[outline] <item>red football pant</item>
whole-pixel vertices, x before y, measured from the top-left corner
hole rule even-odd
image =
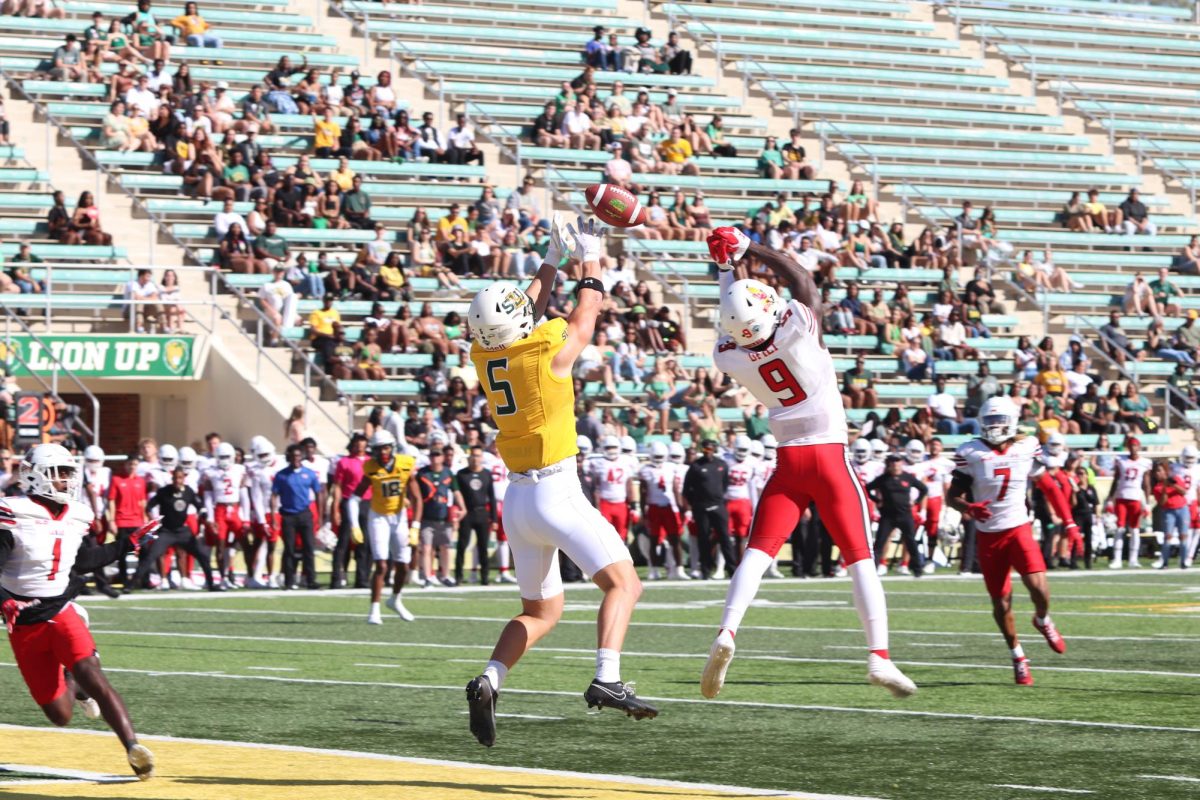
[[[69,603],[53,620],[29,625],[17,625],[9,638],[16,662],[34,701],[40,706],[51,703],[67,689],[62,668],[70,668],[80,661],[95,654],[95,643],[86,625],[73,606]]]
[[[1047,503],[1061,521],[1065,529],[1074,529],[1076,526],[1069,500],[1071,491],[1071,485],[1065,472],[1060,470],[1053,474],[1048,471],[1042,473],[1037,479],[1035,486],[1041,492]]]
[[[936,542],[941,513],[943,506],[943,497],[927,497],[926,502],[926,511],[924,523],[927,538],[931,543]]]
[[[231,543],[235,540],[242,537],[244,529],[244,524],[240,517],[240,507],[235,504],[219,504],[214,509],[214,521],[218,540],[227,543]]]
[[[1033,540],[1031,522],[999,533],[978,531],[976,537],[978,559],[989,595],[994,598],[1000,598],[1011,594],[1011,570],[1016,569],[1021,576],[1045,571],[1046,567],[1039,544]]]
[[[749,533],[753,515],[753,510],[749,499],[733,499],[725,501],[729,520],[729,533],[736,538],[745,538]]]
[[[281,522],[280,515],[276,513],[267,513],[265,523],[252,523],[252,529],[255,535],[260,539],[264,539],[272,544],[279,540],[281,533]]]
[[[1135,528],[1139,525],[1141,517],[1144,513],[1142,504],[1139,500],[1118,499],[1114,502],[1118,528]]]
[[[503,522],[503,501],[497,501],[497,510],[496,512],[498,525],[497,528],[496,537],[498,542],[507,542],[507,536]]]
[[[666,541],[668,537],[678,537],[681,532],[681,521],[678,513],[669,506],[660,506],[648,505],[647,510],[647,526],[649,535],[658,545]]]
[[[616,530],[624,542],[628,538],[629,508],[625,501],[613,502],[601,500],[599,504],[599,510],[601,514]]]
[[[825,526],[847,565],[872,558],[869,518],[865,494],[851,467],[847,447],[841,443],[779,447],[777,468],[764,489],[753,518],[749,547],[763,551],[774,558],[789,539],[803,512],[814,502]]]

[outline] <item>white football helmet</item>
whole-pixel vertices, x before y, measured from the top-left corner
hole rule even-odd
[[[169,472],[173,471],[178,464],[178,452],[177,448],[169,444],[163,444],[159,449],[158,453],[160,466],[164,471]]]
[[[776,460],[778,444],[777,438],[772,434],[768,433],[763,436],[761,440],[764,450],[764,458],[769,462],[773,462]]]
[[[1194,466],[1200,458],[1200,451],[1194,445],[1187,445],[1182,449],[1180,458],[1181,462],[1184,466]]]
[[[501,281],[491,284],[477,293],[468,310],[468,319],[471,335],[485,350],[498,350],[529,335],[534,329],[534,303],[526,293],[513,283]]]
[[[103,449],[97,445],[91,445],[84,449],[84,457],[85,463],[93,465],[103,464],[105,458],[105,453]]]
[[[1066,441],[1064,435],[1057,431],[1053,431],[1048,436],[1045,445],[1045,449],[1048,455],[1057,456],[1061,454],[1066,446]]]
[[[919,463],[925,459],[926,455],[926,449],[923,442],[916,439],[912,439],[905,445],[904,452],[904,456],[907,462],[911,464]]]
[[[719,315],[721,328],[741,346],[750,348],[759,346],[771,338],[782,316],[785,307],[783,302],[776,291],[762,282],[751,279],[735,281],[721,297]]]
[[[616,436],[610,435],[604,437],[601,443],[601,448],[606,458],[610,460],[615,460],[620,454],[621,449],[620,445],[620,441]]]
[[[751,457],[760,460],[764,459],[765,452],[765,448],[760,440],[753,440],[750,445],[750,453]]]
[[[860,437],[854,441],[850,448],[854,463],[861,465],[868,463],[871,459],[872,453],[872,449],[871,442],[866,439]]]
[[[191,446],[185,446],[180,448],[178,453],[179,465],[186,470],[190,471],[195,468],[198,457],[196,451]]]
[[[222,442],[217,445],[215,453],[217,465],[219,469],[226,470],[233,466],[236,458],[236,451],[233,445],[228,442]]]
[[[988,399],[983,405],[979,413],[978,417],[982,431],[981,438],[990,444],[999,445],[1012,439],[1017,435],[1017,428],[1019,420],[1019,413],[1016,405],[1009,397],[997,396]]]
[[[276,449],[274,444],[266,437],[262,435],[257,435],[251,439],[250,447],[251,452],[256,461],[265,466],[270,464],[276,455]]]
[[[381,428],[377,428],[372,435],[369,441],[369,448],[374,451],[380,448],[389,446],[394,448],[396,444],[395,436],[388,430]]]
[[[657,465],[664,463],[668,457],[669,451],[668,446],[664,443],[660,441],[655,441],[650,444],[649,449],[649,455],[651,462]]]
[[[591,454],[593,447],[591,439],[587,436],[581,434],[577,436],[576,445],[579,452],[586,456]]]
[[[637,453],[637,444],[631,435],[621,436],[619,441],[622,454],[633,455]]]
[[[18,484],[26,495],[43,497],[64,505],[78,497],[80,484],[80,474],[75,457],[60,444],[39,444],[27,450],[18,468]],[[55,485],[60,482],[66,483],[62,489]]]
[[[889,452],[889,447],[884,440],[876,439],[871,441],[872,459],[875,461],[883,462],[886,458]]]
[[[740,434],[735,437],[733,445],[733,452],[735,460],[739,462],[744,461],[750,452],[751,441],[748,435]]]
[[[686,451],[683,445],[679,442],[672,441],[668,445],[668,456],[670,460],[675,463],[683,463],[686,455]]]

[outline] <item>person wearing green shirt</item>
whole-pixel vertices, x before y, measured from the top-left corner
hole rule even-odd
[[[285,239],[277,233],[277,225],[272,219],[266,223],[263,233],[254,239],[252,247],[255,258],[262,260],[272,269],[277,266],[285,266],[289,258],[289,248]]]
[[[776,180],[781,177],[784,164],[783,153],[778,149],[776,137],[768,136],[765,142],[764,148],[758,159],[758,167],[761,177],[768,179]]]
[[[236,200],[244,202],[249,201],[251,188],[250,181],[250,171],[244,161],[244,154],[238,150],[232,150],[229,162],[222,171],[222,181],[224,186],[233,190]]]
[[[759,440],[765,435],[770,432],[769,421],[765,406],[761,404],[756,404],[753,415],[749,414],[744,414],[744,425],[748,436],[753,440]]]
[[[1165,267],[1159,269],[1157,279],[1150,282],[1149,287],[1162,314],[1175,315],[1179,314],[1179,305],[1177,300],[1182,294],[1178,286],[1169,279],[1169,270]]]
[[[875,408],[877,404],[877,394],[874,388],[874,376],[872,371],[867,369],[864,355],[857,355],[854,367],[844,372],[842,389],[843,399],[853,408]]]
[[[352,189],[342,195],[342,213],[345,219],[352,227],[363,230],[374,230],[375,222],[370,218],[371,198],[362,188],[362,177],[356,174],[352,180]]]

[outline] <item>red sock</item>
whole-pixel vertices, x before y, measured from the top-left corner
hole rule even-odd
[[[876,649],[868,651],[872,654],[876,655],[885,660],[890,660],[889,653],[888,649]]]

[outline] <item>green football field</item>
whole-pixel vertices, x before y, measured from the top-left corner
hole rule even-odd
[[[86,599],[102,659],[143,733],[225,741],[274,743],[497,765],[631,776],[804,793],[917,800],[1070,796],[1102,798],[1195,798],[1200,784],[1200,573],[1052,573],[1053,613],[1070,647],[1064,656],[1053,654],[1031,627],[1029,601],[1018,594],[1018,622],[1037,685],[1014,686],[1007,649],[995,631],[981,580],[950,577],[886,579],[892,629],[891,655],[921,687],[918,696],[902,701],[866,684],[863,640],[846,580],[767,581],[738,636],[738,653],[720,698],[708,702],[699,695],[698,678],[721,611],[726,583],[649,583],[626,644],[622,675],[661,707],[658,720],[635,722],[610,711],[589,714],[581,696],[593,674],[596,589],[568,585],[565,622],[511,673],[499,700],[499,741],[491,751],[478,746],[467,730],[463,685],[482,668],[503,622],[519,607],[515,587],[405,591],[415,624],[388,615],[384,627],[366,626],[364,593],[331,592],[134,595],[115,601]],[[7,656],[0,674],[5,724],[46,726]],[[104,728],[80,718],[72,727]],[[121,785],[102,796],[121,797]]]

